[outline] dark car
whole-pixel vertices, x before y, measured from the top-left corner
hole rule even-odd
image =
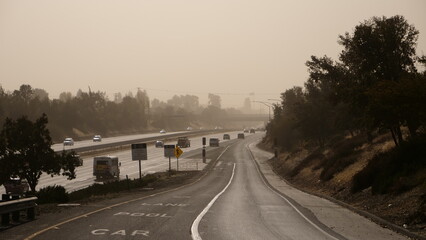
[[[22,195],[29,191],[29,186],[27,180],[18,178],[11,178],[5,182],[3,184],[6,190],[7,195],[8,194],[17,195]]]
[[[209,141],[209,146],[214,147],[219,147],[219,142],[221,141],[217,138],[210,138]]]
[[[177,146],[180,147],[184,148],[189,147],[190,147],[190,140],[186,137],[179,137],[177,142]]]
[[[255,129],[251,128],[253,129],[250,129],[250,133],[255,133]]]
[[[237,136],[238,139],[244,139],[245,137],[244,133],[239,133]]]
[[[164,146],[164,145],[163,141],[157,140],[155,143],[155,147],[158,148],[163,148]]]
[[[223,140],[230,140],[230,135],[228,134],[224,134],[223,136]]]

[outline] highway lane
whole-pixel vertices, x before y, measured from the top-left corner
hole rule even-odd
[[[279,180],[273,185],[283,191],[279,194],[264,182],[263,178],[249,152],[247,145],[262,136],[262,133],[250,136],[244,140],[236,140],[225,142],[218,148],[214,148],[208,152],[208,157],[215,161],[215,166],[196,182],[177,189],[140,198],[129,198],[120,203],[104,207],[92,212],[85,213],[78,217],[62,223],[52,223],[50,227],[38,232],[26,239],[131,239],[191,239],[191,230],[194,237],[197,231],[201,239],[384,239],[389,240],[405,238],[375,224],[370,221],[327,201],[307,194],[302,195],[292,193],[294,189]],[[198,221],[199,225],[195,226],[196,220],[202,212],[206,213]],[[269,179],[271,172],[266,172],[266,178]],[[294,198],[292,200],[286,194]]]
[[[249,142],[254,140],[255,136],[250,136],[247,140],[230,142],[228,147],[223,146],[210,153],[210,157],[216,157],[218,164],[203,178],[194,184],[169,192],[141,199],[137,199],[118,205],[105,208],[101,211],[87,214],[70,222],[58,225],[53,228],[35,235],[33,239],[169,239],[191,239],[190,230],[196,218],[215,197],[218,199],[204,217],[200,219],[199,234],[202,239],[344,239],[326,227],[313,224],[281,198],[272,192],[263,182],[245,146]],[[222,197],[217,195],[223,191]]]
[[[85,214],[78,218],[63,224],[55,225],[50,229],[36,233],[26,239],[78,239],[82,240],[89,239],[190,239],[190,234],[189,230],[193,220],[210,200],[226,185],[232,172],[233,167],[232,163],[227,163],[210,172],[198,181],[194,183],[175,190],[139,199],[133,199],[122,203],[118,205],[110,206],[95,212]],[[223,146],[212,149],[207,156],[215,161],[226,148],[224,142]],[[231,140],[228,144],[232,144]]]
[[[76,171],[77,177],[72,180],[68,180],[63,176],[51,176],[47,174],[42,174],[36,189],[38,190],[44,187],[55,185],[64,186],[67,191],[73,191],[84,188],[93,184],[98,183],[93,175],[93,156],[83,157],[83,166],[77,167]],[[202,170],[206,164],[203,165],[201,155],[202,143],[201,136],[196,137],[190,137],[191,143],[191,147],[187,148],[181,148],[184,152],[178,161],[181,170]],[[164,152],[163,148],[157,148],[152,144],[147,145],[148,156],[148,160],[142,162],[142,174],[152,173],[165,171],[169,169],[169,159],[164,157]],[[104,155],[113,155],[118,157],[121,163],[120,172],[120,178],[125,179],[127,174],[130,179],[139,178],[139,168],[138,161],[132,161],[131,150],[126,150],[114,152],[106,154],[98,154],[95,156]],[[127,136],[103,139],[103,141],[110,143],[120,141],[124,141],[132,139],[138,139],[143,136],[146,137],[157,136],[160,134],[149,134]],[[216,137],[220,139],[223,144],[229,140],[222,140],[223,133],[207,134],[207,145],[210,137]],[[75,142],[74,148],[93,144],[100,144],[90,141]],[[171,164],[173,170],[177,168],[176,158],[171,158]],[[236,138],[239,131],[228,132],[231,136],[231,140]],[[169,134],[161,134],[161,139],[169,139]],[[4,187],[0,185],[0,194],[6,193]],[[165,141],[165,144],[175,144],[178,142],[174,141]],[[207,152],[214,148],[207,147]]]
[[[89,140],[75,141],[73,146],[64,146],[63,143],[59,143],[53,144],[51,148],[55,151],[58,151],[74,149],[82,147],[87,147],[97,145],[103,145],[111,143],[121,142],[126,141],[140,139],[155,137],[159,137],[166,138],[170,136],[171,135],[179,133],[192,133],[188,131],[181,131],[179,132],[170,132],[165,134],[155,133],[139,134],[120,136],[104,138],[103,137],[101,142],[95,142],[94,143],[92,139]]]
[[[296,208],[269,188],[264,182],[248,150],[246,150],[246,141],[239,143],[226,154],[223,157],[219,163],[231,162],[236,164],[236,172],[232,183],[226,191],[214,204],[204,217],[199,227],[200,236],[204,239],[303,239],[309,240],[314,239],[343,239],[343,237],[324,226],[315,222],[303,214]]]

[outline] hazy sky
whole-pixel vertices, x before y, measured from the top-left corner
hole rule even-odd
[[[418,54],[426,54],[426,0],[420,0],[257,0],[51,0],[0,0],[0,85],[11,92],[24,83],[48,91],[50,98],[57,98],[62,91],[71,91],[74,95],[79,88],[88,92],[88,86],[95,91],[104,91],[110,96],[117,92],[134,92],[139,88],[145,89],[151,99],[167,100],[175,94],[190,94],[199,95],[201,104],[206,104],[208,93],[221,94],[224,107],[240,107],[247,96],[252,92],[256,101],[264,101],[279,98],[281,92],[296,85],[301,87],[308,77],[305,62],[313,55],[321,56],[327,55],[335,59],[342,48],[337,43],[338,35],[350,32],[361,22],[374,16],[385,16],[402,15],[420,31],[418,43]]]

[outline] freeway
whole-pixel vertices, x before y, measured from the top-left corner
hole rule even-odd
[[[120,178],[125,179],[127,175],[130,179],[139,178],[139,172],[138,161],[132,161],[131,150],[129,149],[111,153],[82,156],[83,160],[83,166],[77,167],[76,172],[76,178],[72,180],[68,180],[63,176],[51,176],[47,174],[42,174],[36,189],[38,190],[44,187],[55,185],[59,185],[64,186],[66,190],[70,192],[84,188],[95,183],[99,183],[93,175],[93,157],[101,155],[113,155],[118,157],[121,164],[120,171]],[[201,170],[206,165],[202,163],[201,155],[202,141],[200,136],[196,137],[190,137],[191,143],[191,147],[182,149],[184,153],[179,160],[179,165],[181,170]],[[104,138],[101,143],[90,141],[75,142],[74,146],[66,146],[66,149],[84,147],[101,144],[110,144],[118,142],[123,142],[138,139],[148,139],[154,137],[164,140],[164,144],[176,144],[176,140],[166,140],[177,134],[190,132],[176,132],[167,134],[150,134],[136,135],[108,138]],[[155,148],[154,144],[149,144],[147,148],[148,156],[148,160],[142,162],[142,174],[166,171],[169,167],[169,159],[164,157],[164,152],[163,148]],[[207,139],[214,137],[220,138],[222,143],[229,140],[222,140],[223,133],[206,134]],[[62,144],[56,144],[51,147],[56,151],[60,151],[63,146]],[[171,158],[172,170],[177,168],[176,158]],[[235,139],[238,132],[229,132],[231,139]],[[0,188],[0,195],[6,192],[2,185]],[[207,147],[207,152],[213,148]]]
[[[116,145],[118,143],[126,143],[134,141],[145,140],[153,141],[152,139],[162,138],[166,139],[167,138],[171,138],[181,134],[196,134],[205,132],[207,131],[181,131],[177,132],[171,132],[163,134],[155,133],[138,134],[103,138],[101,142],[93,142],[93,140],[87,140],[77,141],[71,146],[64,146],[63,143],[57,143],[52,145],[51,147],[54,151],[58,152],[64,150],[74,150],[79,151],[77,150],[85,148],[87,149],[94,148],[98,149],[107,147],[112,145]]]
[[[81,214],[65,221],[52,222],[24,239],[81,239],[210,239],[214,240],[219,239],[384,239],[389,240],[405,238],[379,226],[364,218],[326,200],[302,193],[281,181],[273,180],[274,174],[265,168],[266,154],[262,154],[259,150],[250,150],[248,146],[259,139],[262,134],[248,136],[245,140],[233,140],[223,143],[221,147],[212,149],[209,153],[213,166],[206,174],[194,182],[174,189],[141,197],[127,197],[109,204],[105,204],[96,209]]]

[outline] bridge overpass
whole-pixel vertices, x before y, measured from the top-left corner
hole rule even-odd
[[[217,118],[224,121],[253,121],[251,122],[257,121],[261,121],[265,122],[269,121],[269,115],[267,114],[226,114],[228,115],[224,115]]]

